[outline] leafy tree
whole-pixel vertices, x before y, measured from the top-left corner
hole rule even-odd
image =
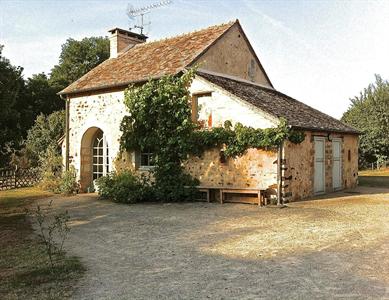
[[[35,74],[30,78],[26,79],[26,87],[27,101],[31,107],[31,112],[33,116],[32,124],[35,120],[36,116],[42,113],[46,115],[59,110],[64,109],[64,102],[57,94],[58,90],[50,84],[48,76],[44,72],[39,74]]]
[[[362,132],[360,139],[359,149],[360,153],[360,166],[365,167],[370,163],[387,159],[389,156],[389,82],[384,80],[378,75],[376,75],[375,82],[371,84],[360,93],[360,95],[350,99],[351,103],[349,108],[342,117],[342,121],[353,126]]]
[[[24,82],[22,75],[23,68],[11,65],[10,61],[3,56],[2,53],[3,46],[0,44],[0,166],[5,166],[8,161],[10,153],[14,147],[18,147],[21,142],[22,138],[23,127],[22,116],[25,111],[23,104],[23,97],[25,89]]]
[[[55,155],[60,155],[61,148],[58,144],[58,140],[63,136],[65,128],[65,112],[63,110],[54,112],[47,116],[40,114],[36,119],[35,123],[32,127],[28,132],[26,143],[25,142],[27,153],[33,165],[37,165],[40,160],[46,159],[48,151],[52,151]]]
[[[56,92],[49,84],[47,76],[43,74],[34,75],[26,81],[22,77],[23,68],[13,66],[2,54],[3,45],[0,48],[0,141],[0,166],[6,166],[12,157],[13,160],[22,155],[26,152],[20,150],[27,135],[27,131],[34,123],[36,116],[41,113],[48,114],[55,110],[61,109],[64,105],[62,100],[56,94]]]
[[[59,64],[54,66],[51,72],[50,82],[58,91],[61,90],[76,80],[109,57],[109,40],[105,37],[91,37],[89,38],[85,38],[79,41],[70,38],[62,45],[62,49],[59,60]]]
[[[2,57],[2,52],[3,46],[0,45],[0,167],[5,166],[9,163],[12,155],[14,159],[25,154],[26,150],[20,150],[27,135],[27,131],[32,127],[38,115],[39,116],[37,122],[41,122],[44,117],[39,115],[41,114],[47,115],[53,112],[64,108],[65,102],[56,94],[61,90],[71,83],[79,78],[100,63],[109,57],[109,42],[107,38],[97,37],[92,37],[77,41],[73,39],[68,39],[62,47],[58,65],[54,66],[51,72],[50,78],[44,73],[36,74],[26,80],[23,79],[22,74],[23,68],[12,66],[8,59]],[[34,147],[33,153],[38,153]],[[48,144],[43,141],[42,145]],[[57,121],[63,121],[62,118]],[[29,142],[31,147],[31,138]]]
[[[35,165],[40,160],[44,159],[47,154],[47,149],[56,152],[58,149],[57,140],[64,134],[65,116],[64,111],[57,111],[64,108],[64,102],[56,93],[89,71],[103,61],[109,57],[109,39],[100,37],[92,37],[90,38],[85,38],[80,41],[69,39],[62,45],[62,49],[59,60],[59,64],[53,67],[49,79],[45,73],[37,74],[28,79],[26,83],[26,92],[29,104],[30,118],[32,118],[31,126],[35,119],[35,124],[28,132],[26,147],[27,152]]]

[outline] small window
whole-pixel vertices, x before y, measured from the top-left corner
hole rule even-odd
[[[93,180],[97,179],[102,176],[104,176],[109,173],[109,149],[107,144],[104,140],[103,135],[103,133],[100,129],[96,134],[93,141],[92,154],[92,174]],[[105,149],[105,154],[104,152]]]
[[[140,155],[140,167],[142,168],[146,168],[153,167],[154,165],[153,157],[153,153],[148,151],[146,152],[141,152]]]
[[[348,161],[351,161],[351,150],[348,150]]]
[[[209,101],[212,96],[212,92],[206,92],[202,93],[194,94],[192,98],[192,120],[195,122],[199,123],[200,126],[204,128],[208,128],[212,127],[212,110],[209,106]]]

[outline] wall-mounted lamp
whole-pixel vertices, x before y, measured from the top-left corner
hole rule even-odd
[[[327,136],[328,140],[329,141],[331,142],[333,139],[332,135],[331,135],[329,132]]]

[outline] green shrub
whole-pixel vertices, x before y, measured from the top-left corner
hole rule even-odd
[[[65,111],[57,111],[46,116],[42,114],[38,115],[33,126],[29,128],[24,150],[28,159],[33,166],[42,166],[45,162],[46,158],[53,154],[60,157],[61,149],[57,142],[65,132]]]
[[[120,173],[112,173],[97,179],[96,184],[98,188],[98,192],[101,197],[104,198],[110,199],[116,202],[125,203],[134,203],[148,200],[153,199],[153,193],[152,188],[147,177],[138,178],[130,171],[124,171]]]
[[[56,153],[55,149],[49,147],[46,151],[45,155],[40,160],[41,171],[42,177],[40,184],[39,182],[39,187],[45,190],[56,193],[60,193],[60,189],[62,169],[62,157]]]
[[[196,196],[197,192],[195,186],[199,185],[198,179],[192,177],[188,174],[185,173],[181,165],[175,164],[170,163],[170,164],[159,165],[159,171],[154,173],[155,181],[153,186],[153,190],[155,195],[156,200],[163,202],[179,202],[190,201],[197,198]]]
[[[115,175],[114,173],[111,173],[107,175],[99,178],[95,181],[95,185],[97,186],[96,192],[97,191],[101,198],[105,198],[106,199],[111,197],[114,184],[114,179],[113,179]]]
[[[44,190],[50,191],[56,193],[61,193],[66,195],[70,195],[78,192],[79,186],[76,180],[76,172],[73,166],[68,171],[62,172],[62,157],[56,154],[54,150],[49,148],[46,153],[46,159],[42,161],[41,165],[42,177],[39,187]]]
[[[56,193],[60,193],[59,187],[60,185],[61,180],[60,176],[57,176],[50,172],[44,172],[43,175],[42,179],[38,186],[43,190],[52,192]]]
[[[77,193],[79,189],[79,185],[76,179],[76,173],[75,169],[72,165],[70,169],[70,170],[63,172],[59,183],[59,189],[60,193],[67,195],[71,195]]]

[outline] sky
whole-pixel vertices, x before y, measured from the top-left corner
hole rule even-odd
[[[305,1],[195,0],[173,0],[171,4],[153,10],[146,16],[151,25],[146,29],[150,40],[159,39],[238,19],[256,52],[271,81],[276,89],[339,119],[349,106],[351,98],[358,95],[370,83],[375,82],[374,74],[379,74],[385,79],[389,79],[389,1]],[[4,45],[3,54],[12,64],[24,67],[24,78],[40,72],[49,73],[51,68],[57,63],[62,44],[69,38],[79,39],[92,36],[108,36],[108,30],[117,27],[127,29],[134,24],[125,13],[129,4],[136,8],[160,2],[158,0],[96,1],[16,1],[0,0],[0,44]]]

